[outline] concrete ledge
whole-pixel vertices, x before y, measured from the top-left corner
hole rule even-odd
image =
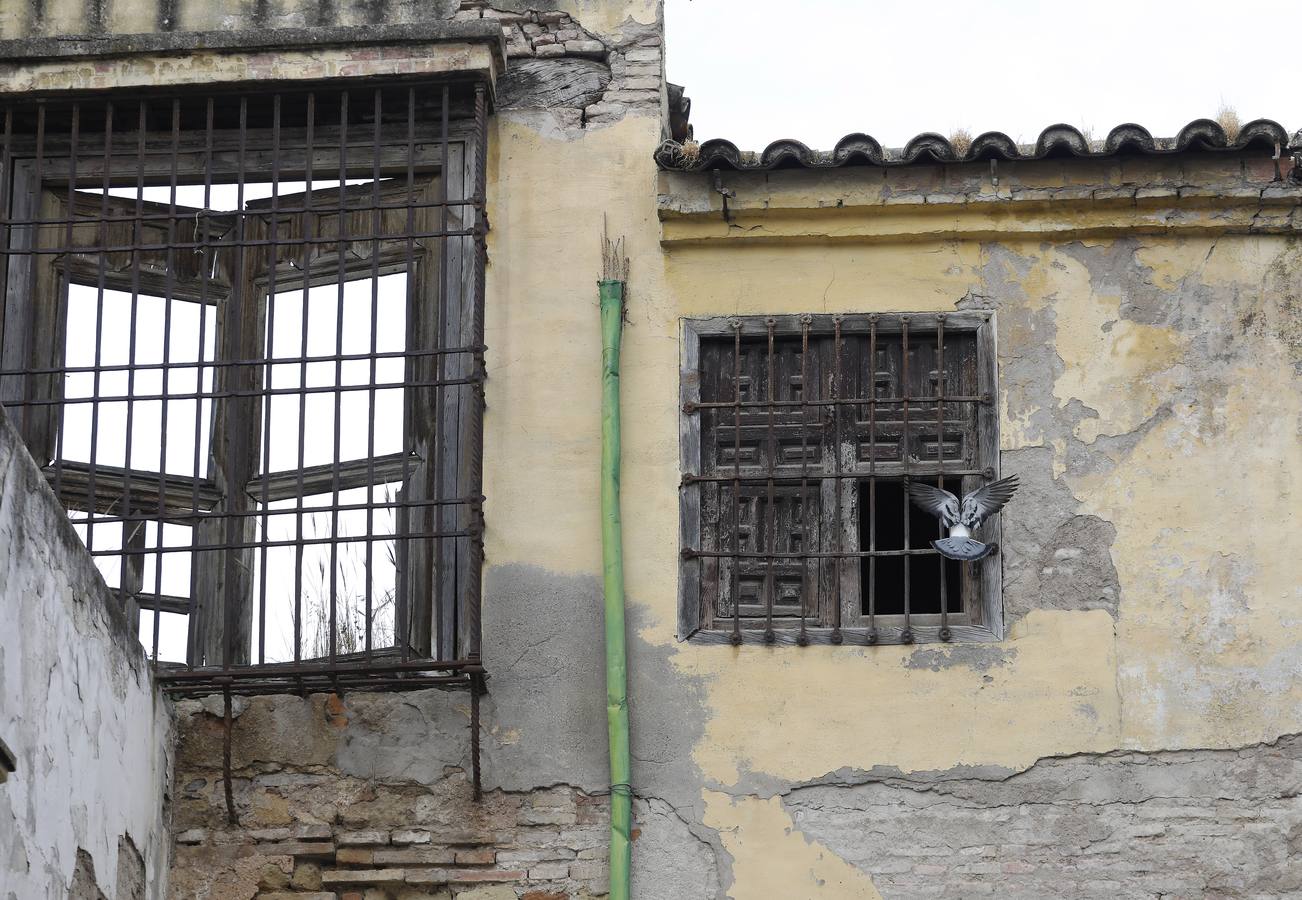
[[[504,45],[500,24],[494,19],[382,25],[317,27],[112,35],[78,35],[53,37],[0,40],[0,58],[11,64],[73,58],[190,53],[199,50],[297,50],[335,46],[443,42],[487,42],[495,46],[499,60],[504,58]]]

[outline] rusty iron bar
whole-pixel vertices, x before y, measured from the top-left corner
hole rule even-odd
[[[901,407],[903,420],[901,444],[901,458],[903,463],[905,480],[909,478],[911,450],[909,420],[909,395],[911,390],[909,376],[909,317],[901,316],[901,380],[904,387],[904,400]],[[900,637],[901,643],[910,644],[914,641],[910,624],[911,596],[911,558],[909,554],[904,554],[903,596],[904,624]],[[902,506],[903,520],[904,550],[910,549],[910,534],[911,512],[909,500],[905,495]]]
[[[741,368],[741,323],[735,319],[732,323],[734,334],[734,375],[733,379],[734,395],[734,434],[733,457],[734,469],[732,481],[733,489],[733,520],[732,541],[734,550],[730,575],[731,583],[731,599],[733,606],[733,616],[731,640],[734,645],[740,645],[742,641],[740,618],[741,599],[740,594],[740,571],[741,550],[740,537],[741,495],[740,464]]]
[[[879,638],[876,622],[876,608],[877,554],[876,550],[877,530],[877,507],[876,440],[877,432],[876,423],[877,403],[876,392],[877,315],[872,313],[869,317],[869,345],[867,371],[867,384],[859,393],[867,392],[869,401],[869,509],[868,513],[869,525],[868,627],[866,643],[870,645],[878,644]]]
[[[833,431],[831,445],[834,462],[834,512],[836,519],[833,528],[835,555],[832,567],[834,584],[833,599],[834,604],[831,642],[838,645],[843,642],[842,622],[843,586],[843,571],[838,557],[842,550],[843,512],[842,461],[842,435],[841,403],[832,404],[833,418]],[[833,401],[839,400],[842,387],[842,316],[837,315],[833,317],[834,332],[833,351],[833,370],[831,378],[831,397]]]
[[[777,520],[774,475],[777,464],[777,448],[773,402],[776,398],[775,335],[775,320],[771,317],[766,320],[767,332],[767,352],[766,356],[769,404],[767,411],[768,464],[767,468],[766,491],[768,527],[767,542],[768,549],[764,596],[765,610],[764,639],[766,643],[772,643],[777,639],[773,628],[773,611],[777,589],[774,569],[775,555],[777,551],[776,540]]]
[[[713,337],[715,347],[731,346],[731,365],[721,356],[734,384],[725,394],[726,378],[719,381],[720,394],[683,406],[687,415],[733,408],[731,417],[708,416],[703,426],[715,435],[715,444],[703,453],[731,452],[732,458],[702,459],[706,474],[683,474],[679,487],[730,483],[734,502],[718,506],[719,543],[681,548],[684,560],[715,559],[731,562],[734,607],[724,613],[729,620],[728,641],[804,644],[813,639],[812,624],[820,626],[822,643],[849,635],[879,644],[882,624],[907,642],[915,639],[914,622],[940,626],[926,635],[952,640],[954,577],[929,541],[918,542],[909,505],[879,509],[883,487],[922,477],[942,487],[952,478],[991,476],[967,462],[965,450],[952,451],[944,445],[954,412],[944,404],[987,401],[987,397],[957,393],[971,388],[961,374],[957,383],[948,374],[951,326],[947,315],[892,314],[891,328],[882,331],[880,315],[869,313],[849,329],[846,316],[828,316],[830,331],[811,340],[810,316],[731,319],[732,335]],[[779,547],[809,533],[808,522],[796,515],[783,520],[791,534],[780,534],[776,522],[783,487],[808,516],[810,480],[817,480],[827,499],[820,504],[822,524],[834,526],[822,546]],[[789,562],[802,567],[800,610],[778,605],[778,572]],[[762,586],[763,598],[751,597],[744,613],[735,580],[743,569]],[[930,343],[935,349],[937,383],[934,389],[912,384],[928,374],[919,355]],[[831,434],[821,463],[809,463],[809,444],[818,433]],[[800,396],[784,397],[779,372],[801,381]],[[753,546],[743,547],[741,506],[758,538]],[[800,447],[800,460],[780,460],[778,450],[783,440]],[[820,390],[811,390],[809,356],[825,360],[816,377]],[[899,453],[883,461],[878,443],[899,441]],[[816,619],[807,602],[815,585],[821,591]],[[917,444],[931,440],[931,427],[939,450],[922,454]],[[879,560],[898,560],[887,584]],[[786,354],[799,350],[801,362],[788,373]],[[883,527],[901,544],[883,549]],[[818,562],[819,581],[812,584],[807,565]],[[913,557],[931,557],[921,570],[913,566]],[[940,566],[939,581],[931,585],[932,564]],[[965,333],[959,353],[973,351]],[[743,377],[753,382],[753,393],[742,391]],[[886,347],[888,373],[877,358]],[[882,418],[893,403],[899,415]],[[822,410],[811,424],[808,409]],[[720,591],[729,591],[729,580],[720,580]],[[965,589],[962,584],[964,621],[967,615]],[[849,421],[840,411],[852,409]]]
[[[839,399],[810,400],[806,402],[798,401],[774,401],[744,402],[740,404],[742,408],[762,408],[766,409],[770,406],[798,408],[802,406],[847,406],[856,407],[868,405],[898,405],[916,398],[896,397],[850,397]],[[685,407],[683,411],[690,414],[709,409],[731,408],[738,404],[725,402],[693,402]],[[945,397],[947,402],[987,403],[990,399],[983,395],[954,395]]]
[[[237,827],[239,823],[233,799],[232,748],[233,717],[232,712],[232,694],[228,687],[223,692],[223,765],[224,795],[227,812],[228,824],[233,827]]]
[[[809,534],[808,473],[808,407],[806,403],[809,395],[808,366],[810,315],[802,316],[800,369],[801,411],[801,428],[800,524],[801,546],[803,553],[801,567],[800,628],[797,643],[802,646],[808,645],[807,618],[808,596],[810,588],[808,576],[808,552],[810,548]],[[814,579],[813,589],[815,601],[817,597],[817,579]],[[774,466],[770,466],[769,481],[773,483]]]
[[[481,698],[484,688],[484,681],[482,675],[476,673],[470,676],[471,711],[470,720],[472,782],[472,792],[474,801],[480,802],[483,798],[481,767]]]
[[[936,446],[937,460],[943,471],[945,454],[944,443],[944,419],[945,387],[944,347],[944,332],[945,314],[940,312],[937,316],[936,345],[936,397],[937,419]],[[945,558],[938,560],[941,615],[941,625],[938,635],[942,641],[947,642],[951,639],[952,635],[948,622],[948,605]],[[937,474],[937,488],[944,488],[944,472]],[[944,524],[939,523],[939,537],[945,538]]]
[[[6,405],[94,556],[116,574],[124,597],[140,596],[145,647],[168,691],[257,693],[363,684],[383,689],[470,684],[461,666],[479,666],[483,542],[484,269],[487,255],[486,168],[490,97],[483,80],[436,79],[346,86],[277,86],[265,92],[187,90],[1,102],[0,164],[9,176],[0,183],[0,265],[26,267],[0,285],[0,384]],[[406,339],[394,350],[388,304],[379,279],[406,274]],[[402,395],[401,455],[379,453],[392,440],[378,403]],[[167,660],[178,648],[159,644],[172,615],[186,619],[183,678]],[[39,333],[34,321],[63,321],[75,302],[84,339]],[[190,590],[167,584],[177,557],[193,559]],[[315,652],[309,602],[323,601],[326,632]],[[306,572],[318,555],[328,567],[320,598]],[[202,209],[183,207],[180,187],[202,184]],[[393,628],[392,648],[411,669],[386,667],[388,629]],[[369,308],[364,306],[347,284],[369,281]],[[387,585],[379,575],[380,545],[393,560]],[[349,347],[352,320],[371,331]],[[449,580],[435,564],[436,555],[458,570]],[[324,523],[324,533],[306,533],[308,519]],[[343,565],[362,568],[345,586]],[[254,181],[270,189],[249,201]],[[345,645],[344,620],[358,623]],[[421,329],[420,310],[438,327]],[[320,409],[333,423],[308,421]],[[365,403],[345,431],[343,418]]]

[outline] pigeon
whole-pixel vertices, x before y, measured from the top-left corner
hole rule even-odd
[[[964,561],[976,561],[994,552],[995,546],[972,539],[972,531],[988,518],[1001,510],[1012,497],[1018,486],[1017,476],[1013,475],[987,484],[964,496],[961,501],[951,492],[923,482],[907,481],[905,488],[915,505],[938,518],[943,526],[949,529],[948,537],[930,542],[932,546],[946,558]]]

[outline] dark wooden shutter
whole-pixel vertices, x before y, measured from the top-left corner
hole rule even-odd
[[[775,341],[771,392],[767,340],[744,340],[738,372],[732,341],[714,340],[701,344],[702,403],[731,402],[739,395],[743,403],[773,399],[782,405],[774,407],[713,408],[702,411],[701,473],[712,479],[703,484],[701,505],[703,550],[727,554],[794,554],[820,551],[823,539],[820,480],[824,470],[822,407],[789,405],[819,398],[820,370],[815,343],[803,368],[800,338],[783,337]],[[733,557],[706,557],[702,569],[704,627],[724,624],[739,610],[744,627],[760,627],[766,618],[768,598],[772,597],[775,624],[789,625],[804,613],[814,625],[819,617],[819,566],[818,559]],[[771,504],[767,476],[771,473],[782,482],[774,484]],[[739,491],[730,479],[735,473],[743,480]]]

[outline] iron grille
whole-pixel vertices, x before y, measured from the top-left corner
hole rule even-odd
[[[693,320],[684,322],[681,635],[703,641],[787,643],[911,643],[917,640],[991,639],[999,635],[998,563],[971,564],[945,560],[929,543],[942,534],[936,521],[910,504],[903,485],[921,479],[961,495],[994,476],[998,462],[993,321],[988,313],[819,315]],[[992,538],[997,523],[987,523],[981,536]]]
[[[485,220],[486,87],[480,81],[262,87],[204,93],[25,98],[4,105],[0,193],[0,398],[111,587],[140,610],[142,639],[173,694],[426,686],[479,678]]]

